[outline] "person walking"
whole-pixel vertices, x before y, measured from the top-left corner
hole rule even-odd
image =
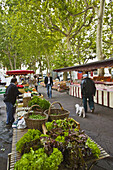
[[[37,75],[37,90],[38,92],[38,87],[40,82],[39,77],[39,75]]]
[[[10,85],[7,87],[6,92],[4,95],[4,101],[6,105],[7,116],[6,125],[11,125],[14,121],[14,106],[16,102],[16,98],[19,94],[23,94],[22,93],[18,91],[18,89],[16,85],[17,85],[17,79],[16,78],[12,78],[11,81]]]
[[[53,83],[53,79],[50,75],[50,74],[49,72],[45,78],[44,82],[46,86],[47,90],[47,94],[48,98],[52,98],[52,89]]]
[[[33,84],[35,86],[36,92],[38,90],[37,77],[37,75],[34,75]]]
[[[96,89],[94,81],[89,78],[88,75],[89,74],[83,74],[83,79],[81,83],[81,90],[83,105],[86,113],[87,111],[87,98],[88,100],[89,107],[92,113],[94,112],[94,98],[96,91]]]
[[[33,84],[35,87],[36,91],[38,91],[39,79],[39,75],[34,75]]]

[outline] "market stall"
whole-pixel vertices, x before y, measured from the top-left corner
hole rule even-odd
[[[20,106],[18,102],[17,104],[16,111],[16,115],[18,119],[19,118],[18,122],[22,121],[24,117],[26,123],[26,118],[30,120],[29,124],[27,124],[27,129],[22,123],[21,128],[18,125],[15,129],[14,127],[13,131],[12,152],[8,156],[7,170],[11,170],[20,168],[24,167],[27,169],[34,169],[34,166],[38,167],[40,170],[45,168],[47,165],[49,169],[59,169],[59,170],[72,168],[77,167],[77,168],[81,167],[89,169],[95,164],[95,162],[101,159],[111,156],[105,152],[103,148],[100,146],[88,136],[85,134],[84,130],[80,129],[80,125],[77,121],[70,117],[68,117],[70,112],[63,108],[62,104],[57,101],[51,104],[45,99],[41,99],[36,96],[31,99],[27,107]],[[48,115],[46,120],[43,118],[39,118],[39,120],[34,116],[42,115],[44,113]],[[40,127],[35,125],[35,121],[41,125]],[[38,106],[38,110],[34,110],[34,106]],[[56,103],[61,108],[56,108]],[[46,121],[43,124],[42,120]],[[32,122],[32,127],[31,125]]]
[[[60,92],[62,92],[68,90],[69,88],[67,85],[67,81],[63,81],[53,80],[53,84],[52,89],[56,90]]]
[[[96,70],[100,68],[105,68],[109,67],[112,68],[113,66],[113,58],[111,58],[109,59],[97,61],[90,63],[79,65],[74,66],[70,67],[66,67],[52,70],[55,72],[61,72],[76,71],[92,71]]]
[[[6,74],[10,76],[14,76],[14,74],[17,78],[18,84],[17,86],[20,92],[23,93],[27,93],[25,92],[30,93],[32,94],[30,95],[38,95],[38,93],[35,88],[35,86],[33,80],[34,79],[32,79],[30,74],[34,74],[35,72],[32,70],[10,70],[12,71],[7,71]]]
[[[96,94],[94,98],[95,103],[99,104],[113,108],[113,104],[112,100],[113,96],[113,78],[111,77],[93,77],[96,85]],[[94,62],[81,65],[79,65],[71,67],[62,68],[53,70],[53,71],[58,72],[77,71],[82,71],[80,72],[86,71],[88,72],[96,70],[100,68],[108,68],[108,67],[112,68],[113,66],[113,58],[110,58],[110,59],[99,61]],[[72,85],[69,86],[69,95],[71,95],[75,97],[81,98],[82,97],[81,94],[80,81],[78,84],[76,80]]]
[[[9,85],[12,78],[12,76],[17,78],[17,81],[19,85],[21,85],[28,86],[29,78],[32,76],[30,75],[36,73],[32,70],[8,70],[10,71],[6,71],[6,74],[7,76],[8,74],[6,87]]]
[[[112,103],[113,95],[113,86],[108,86],[110,87],[106,86],[102,86],[96,85],[96,95],[94,97],[94,101],[95,103],[110,107],[111,108],[113,108],[113,101]],[[69,95],[80,98],[82,98],[81,91],[81,89],[80,84],[72,84],[74,85],[70,85],[69,90]]]

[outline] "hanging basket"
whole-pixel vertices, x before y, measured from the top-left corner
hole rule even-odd
[[[64,109],[61,104],[60,102],[56,101],[57,102],[53,102],[50,106],[49,109],[44,111],[45,114],[49,114],[48,115],[50,121],[55,120],[68,118],[70,113],[69,111]],[[52,108],[54,104],[59,104],[61,108],[62,109]]]
[[[29,129],[35,129],[42,130],[42,124],[46,122],[48,120],[48,116],[45,112],[44,114],[42,110],[41,110],[39,105],[34,105],[32,106],[31,106],[29,110],[27,116],[26,114],[25,120],[26,124]],[[31,114],[36,115],[41,114],[39,115],[46,117],[42,119],[32,119],[28,117],[31,115],[33,115]],[[38,109],[33,111],[32,108],[34,107],[38,107]]]

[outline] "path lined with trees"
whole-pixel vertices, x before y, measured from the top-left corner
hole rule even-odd
[[[54,1],[42,0],[38,1],[34,0],[24,0],[20,1],[10,0],[3,0],[0,3],[0,43],[0,52],[1,64],[11,70],[21,68],[22,65],[28,65],[28,69],[33,69],[35,72],[38,67],[40,70],[40,74],[46,68],[50,71],[57,68],[73,66],[76,64],[82,64],[87,63],[88,60],[96,57],[100,60],[112,57],[113,47],[113,43],[112,36],[113,32],[112,23],[112,13],[113,5],[111,0],[106,1],[104,0],[100,1],[78,0],[66,0],[60,1],[58,0]],[[37,67],[36,62],[39,62]]]

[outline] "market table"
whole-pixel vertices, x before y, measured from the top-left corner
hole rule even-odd
[[[110,86],[113,85],[113,82],[109,82],[101,81],[95,81],[94,80],[95,84],[99,84],[110,85]]]
[[[113,85],[113,82],[104,82],[104,85],[111,85],[109,86]]]
[[[16,150],[16,144],[19,140],[28,130],[29,129],[23,129],[21,130],[20,128],[20,130],[16,128],[14,128],[13,131],[12,148],[12,152],[8,154],[7,169],[8,170],[13,170],[14,169],[14,165],[21,157],[20,152],[19,154]]]
[[[113,101],[112,103],[113,95],[113,88],[108,88],[108,87],[106,88],[96,87],[96,93],[94,97],[94,101],[95,103],[110,107],[111,108],[113,108]],[[81,92],[81,88],[80,84],[73,84],[75,85],[70,85],[69,88],[69,95],[80,98],[82,98]]]
[[[20,130],[20,129],[15,128],[13,129],[13,133],[12,148],[12,152],[8,154],[7,170],[14,170],[14,165],[21,157],[20,152],[19,154],[16,150],[16,144],[19,140],[28,130],[29,129],[24,129]],[[88,170],[89,169],[96,163],[96,161],[106,158],[110,156],[101,146],[97,144],[101,152],[100,156],[98,157],[100,158],[91,159],[86,162],[88,166]],[[96,143],[96,142],[92,140],[92,141]]]

